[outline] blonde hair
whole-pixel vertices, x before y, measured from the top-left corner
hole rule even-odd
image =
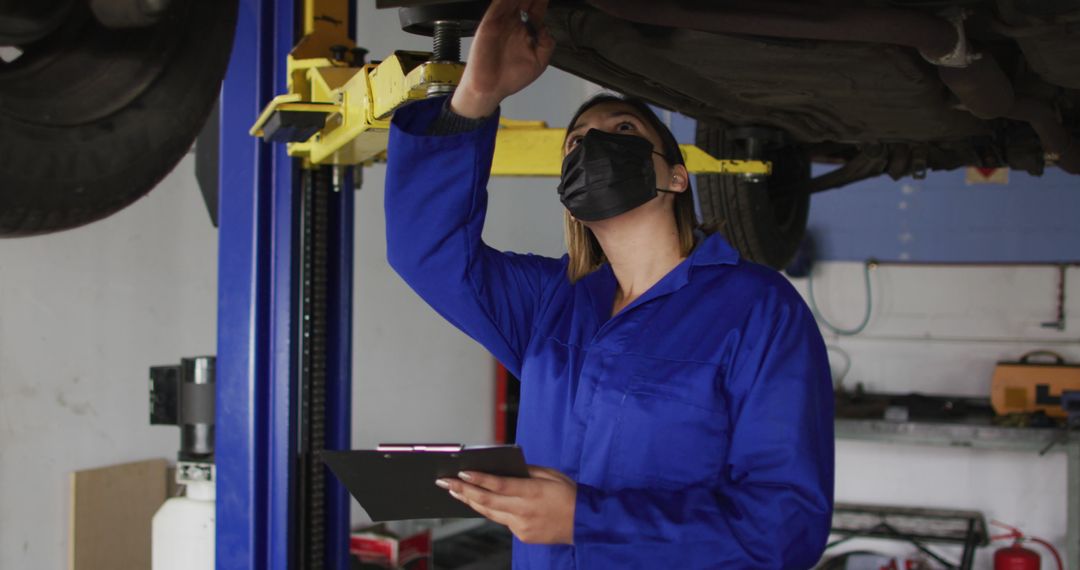
[[[570,282],[574,283],[591,273],[608,261],[598,241],[592,231],[581,222],[573,218],[568,211],[564,211],[564,237],[569,257],[567,275]],[[663,155],[671,164],[685,164],[681,151],[671,131],[659,119],[646,103],[637,99],[620,97],[610,94],[600,94],[585,102],[575,113],[568,127],[568,131],[574,127],[580,115],[590,108],[600,103],[615,102],[626,104],[638,111],[646,121],[657,133],[663,144]],[[686,189],[675,196],[674,213],[675,223],[682,256],[688,256],[695,246],[695,231],[699,226],[696,216],[692,189],[688,180]]]

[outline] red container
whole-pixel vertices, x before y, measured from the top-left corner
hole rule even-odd
[[[1040,570],[1041,564],[1040,556],[1035,552],[1029,549],[1024,548],[1017,543],[1012,544],[1014,545],[996,550],[994,557],[994,570]]]

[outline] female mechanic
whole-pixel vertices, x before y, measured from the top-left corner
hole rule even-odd
[[[817,562],[829,533],[833,483],[832,387],[824,346],[813,317],[795,290],[775,271],[746,261],[719,235],[696,231],[688,172],[672,134],[643,103],[611,97],[590,100],[577,113],[565,137],[563,171],[557,194],[566,208],[567,255],[557,259],[495,251],[481,241],[500,101],[538,79],[550,60],[555,43],[543,26],[546,0],[494,0],[478,28],[460,85],[449,99],[422,100],[394,113],[385,198],[389,262],[408,284],[445,318],[490,350],[521,382],[518,440],[530,465],[531,478],[517,479],[470,472],[434,483],[515,534],[513,564],[518,569],[711,568],[809,568]]]

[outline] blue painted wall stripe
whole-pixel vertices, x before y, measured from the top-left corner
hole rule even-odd
[[[858,261],[873,259],[931,262],[1055,262],[1080,260],[1080,178],[1051,167],[1041,178],[1021,172],[1011,172],[1008,185],[981,184],[968,186],[964,181],[964,171],[931,172],[925,180],[877,178],[822,193],[812,198],[808,229],[813,236],[819,259]]]

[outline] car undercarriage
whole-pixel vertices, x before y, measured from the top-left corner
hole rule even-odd
[[[702,223],[724,232],[746,257],[780,268],[792,257],[803,235],[812,194],[884,174],[897,178],[968,166],[1013,169],[1039,175],[1049,166],[1080,174],[1080,0],[722,0],[551,0],[544,20],[557,43],[552,65],[580,77],[698,120],[697,145],[718,159],[768,161],[775,166],[768,180],[706,175],[699,178],[698,195]],[[142,196],[180,159],[211,108],[227,60],[236,2],[163,2],[151,13],[141,0],[53,0],[37,5],[0,0],[0,45],[21,46],[21,58],[0,65],[0,182],[0,236],[30,235],[74,227],[108,215]],[[377,7],[399,9],[403,30],[424,33],[438,22],[470,34],[489,3],[436,0],[376,0]],[[158,91],[166,106],[182,113],[156,113]],[[833,165],[811,176],[811,162]]]
[[[1080,2],[943,2],[859,2],[819,4],[764,2],[652,2],[603,0],[588,6],[577,3],[554,3],[546,20],[558,43],[553,65],[613,89],[633,94],[715,126],[766,126],[781,130],[818,162],[859,163],[845,173],[813,186],[814,192],[884,172],[894,177],[963,166],[1008,167],[1038,174],[1053,161],[1075,173],[1080,166],[1080,146],[1073,135],[1080,123]],[[969,52],[978,58],[968,63],[969,76],[949,80],[963,85],[951,89],[943,77],[961,75],[964,69],[934,65],[907,44],[865,42],[869,33],[896,42],[929,44],[933,21],[947,22],[935,13],[963,10]],[[1067,141],[1044,153],[1040,130],[1050,130]],[[870,32],[850,29],[852,25],[881,28]],[[833,39],[798,38],[810,34]]]

